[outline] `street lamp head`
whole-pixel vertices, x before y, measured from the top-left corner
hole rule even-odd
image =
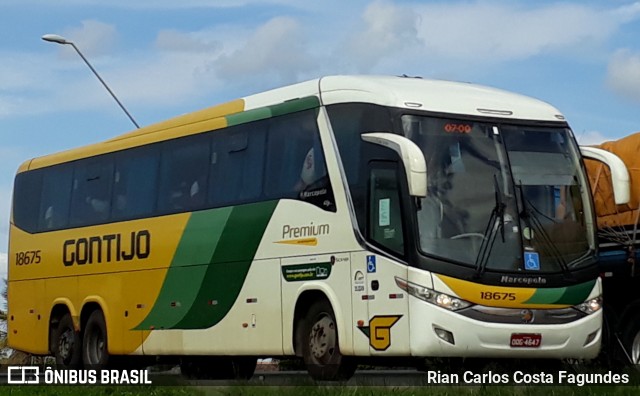
[[[49,42],[57,43],[62,45],[67,44],[71,44],[71,42],[66,40],[64,37],[58,35],[52,34],[47,34],[42,36],[42,40]]]

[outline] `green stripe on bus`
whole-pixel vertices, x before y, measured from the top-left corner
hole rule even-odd
[[[320,103],[318,97],[314,96],[311,96],[289,101],[279,104],[271,106],[272,116],[278,116],[300,111],[311,109],[319,107]]]
[[[233,126],[250,122],[269,118],[272,116],[271,111],[269,107],[263,107],[234,114],[226,116],[227,124],[229,126]]]
[[[192,213],[184,231],[171,264],[171,267],[199,264],[207,264],[210,262],[216,247],[231,214],[233,207],[201,211]]]
[[[235,207],[229,219],[214,253],[195,302],[187,314],[174,328],[183,329],[195,329],[206,328],[216,325],[228,314],[239,295],[265,230],[275,209],[277,200],[255,204]]]
[[[568,287],[554,288],[539,288],[528,300],[523,303],[527,304],[551,304],[574,305],[584,302],[591,292],[595,284],[596,280],[592,280],[584,283]]]
[[[559,288],[548,288],[544,289],[538,288],[534,293],[528,300],[523,303],[527,304],[554,304],[558,302],[558,301],[565,292],[565,287]]]
[[[156,302],[148,315],[135,329],[187,329],[211,327],[218,322],[226,315],[237,298],[263,234],[277,204],[277,200],[260,203],[195,212],[190,217]]]
[[[152,309],[145,319],[135,328],[140,329],[147,329],[151,326],[158,328],[171,328],[184,317],[195,300],[197,296],[198,287],[194,287],[194,283],[200,284],[205,275],[206,271],[232,210],[231,207],[192,213],[188,221],[158,297]]]
[[[269,118],[319,107],[320,103],[318,98],[314,96],[310,96],[285,102],[280,104],[249,110],[239,113],[229,115],[225,117],[227,121],[227,126],[232,126]]]
[[[558,303],[563,304],[576,305],[585,302],[588,297],[592,291],[596,281],[594,278],[594,280],[566,288],[566,291],[560,299]]]

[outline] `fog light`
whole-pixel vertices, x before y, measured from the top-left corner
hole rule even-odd
[[[441,339],[453,345],[455,345],[454,337],[452,333],[449,331],[443,329],[433,325],[433,329],[437,336]]]
[[[588,344],[592,343],[594,339],[595,339],[598,334],[599,330],[596,330],[588,335],[585,342],[583,346],[587,346]]]

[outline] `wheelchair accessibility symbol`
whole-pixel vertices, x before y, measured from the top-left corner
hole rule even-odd
[[[525,270],[540,270],[540,265],[539,254],[536,252],[525,252],[524,255],[524,259],[525,265],[524,263]]]
[[[368,256],[367,257],[367,273],[375,273],[376,271],[376,258],[374,255],[370,255]]]

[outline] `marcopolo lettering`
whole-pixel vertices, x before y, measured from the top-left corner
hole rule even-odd
[[[66,240],[63,244],[63,262],[65,266],[80,265],[97,263],[127,261],[135,259],[145,259],[150,255],[151,245],[151,233],[147,230],[133,231],[129,235],[117,234],[110,234],[85,238],[73,239]]]

